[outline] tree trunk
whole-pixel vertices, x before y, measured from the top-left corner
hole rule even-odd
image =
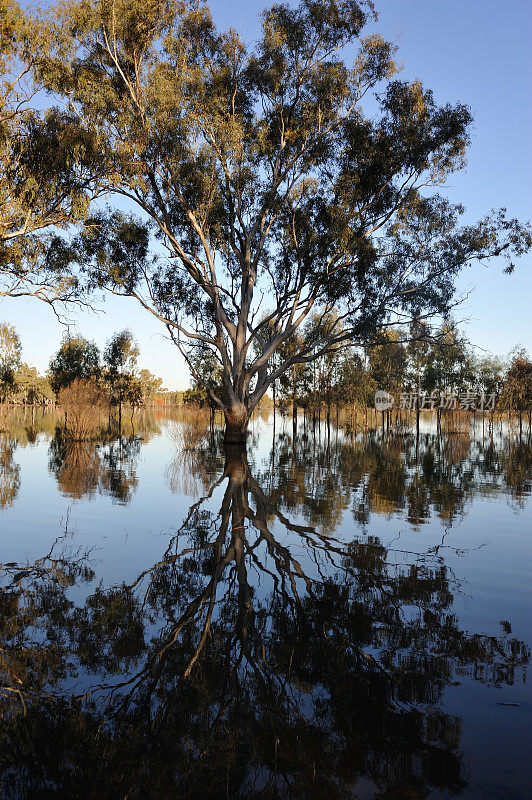
[[[224,440],[226,444],[235,444],[244,445],[247,437],[247,431],[250,415],[244,404],[236,405],[225,411],[225,433]]]

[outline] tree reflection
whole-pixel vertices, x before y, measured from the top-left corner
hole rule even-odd
[[[55,435],[50,444],[49,451],[49,468],[56,478],[61,492],[67,496],[76,499],[85,497],[92,498],[98,493],[111,496],[116,502],[127,504],[138,487],[138,480],[136,474],[136,467],[142,443],[138,436],[121,436],[115,439],[90,441],[73,441],[65,437],[61,428],[57,428]]]
[[[20,488],[20,467],[14,460],[14,454],[17,444],[16,440],[11,437],[7,431],[0,431],[0,510],[4,508],[12,506],[16,499]]]
[[[267,486],[271,496],[287,510],[299,511],[308,523],[334,533],[346,508],[351,507],[356,521],[364,525],[375,515],[406,518],[415,529],[436,517],[448,528],[461,519],[476,496],[504,492],[519,506],[523,506],[532,491],[532,447],[530,443],[511,441],[507,438],[471,439],[465,434],[425,434],[418,439],[408,431],[402,435],[383,441],[373,434],[354,441],[338,439],[332,443],[304,433],[296,438],[285,431],[278,436],[271,451],[268,465],[260,473],[261,485]]]
[[[523,507],[527,499],[532,492],[532,447],[530,443],[526,443],[522,441],[518,441],[511,447],[505,450],[502,454],[501,463],[503,471],[505,483],[510,492],[512,498],[518,507]]]
[[[464,632],[452,610],[457,584],[439,552],[406,555],[390,550],[376,537],[355,538],[345,545],[335,537],[330,516],[321,528],[293,519],[285,505],[299,506],[291,493],[287,498],[283,475],[266,489],[240,447],[223,452],[223,466],[202,497],[195,501],[159,563],[148,565],[132,585],[93,586],[74,604],[71,585],[92,579],[89,562],[82,554],[51,551],[34,564],[5,564],[0,635],[0,669],[4,695],[0,779],[7,796],[39,798],[58,792],[67,797],[108,798],[253,798],[344,798],[361,791],[371,798],[424,798],[434,789],[457,792],[467,784],[460,748],[461,718],[445,712],[444,689],[464,676],[490,685],[511,684],[526,666],[530,654],[506,623],[497,637]],[[367,479],[367,461],[339,449],[333,457],[346,461],[337,503],[345,506],[348,484],[356,478],[368,494],[406,503],[406,472],[396,469],[383,485]],[[308,487],[301,502],[308,517],[317,514],[324,497],[333,496],[333,488],[321,487],[322,497],[310,503]],[[392,451],[386,455],[396,467],[400,461]],[[220,451],[210,461],[215,472]]]

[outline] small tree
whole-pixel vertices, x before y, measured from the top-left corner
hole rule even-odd
[[[14,327],[3,321],[0,325],[0,395],[4,403],[10,392],[14,391],[16,384],[16,371],[20,365],[21,351],[21,346],[20,339]]]
[[[504,389],[505,364],[500,358],[493,356],[486,356],[477,360],[474,366],[475,378],[476,384],[479,392],[483,393],[486,399],[490,401],[492,417],[500,396]]]
[[[430,325],[423,320],[415,319],[410,324],[408,333],[409,339],[406,351],[405,384],[408,389],[415,394],[416,422],[416,430],[419,435],[420,413],[420,400],[421,390],[425,383],[430,362],[433,344],[433,339]]]
[[[355,433],[355,411],[359,408],[363,410],[367,420],[367,408],[372,403],[377,386],[370,372],[365,366],[359,353],[349,350],[342,354],[339,369],[339,384],[338,389],[342,399],[349,409],[351,434]]]
[[[529,431],[532,431],[532,362],[525,350],[521,349],[514,356],[508,369],[504,379],[503,392],[503,401],[509,410],[519,414],[520,428],[520,433],[522,430],[522,413],[527,414],[529,422]]]
[[[308,381],[308,364],[304,363],[298,363],[297,361],[292,363],[290,369],[281,374],[279,381],[282,397],[284,401],[291,404],[294,425],[297,419],[297,412],[298,406],[305,403],[304,397],[305,387]],[[300,351],[302,343],[302,334],[297,331],[285,342],[279,350],[279,357],[281,361],[289,359],[296,353]]]
[[[151,404],[157,395],[163,384],[163,380],[154,376],[148,369],[141,369],[138,377],[140,385],[142,402],[145,404]]]
[[[378,332],[372,342],[369,352],[369,360],[370,374],[377,387],[390,393],[396,399],[401,391],[406,365],[407,356],[405,348],[401,341],[402,336],[401,331],[393,329],[385,329]],[[382,411],[382,427],[384,432],[385,411]],[[389,426],[390,415],[388,411],[387,418]]]
[[[112,405],[119,406],[119,424],[121,427],[122,409],[123,403],[128,401],[128,396],[138,401],[139,397],[139,392],[134,380],[139,356],[139,349],[130,331],[126,329],[115,334],[109,341],[104,349],[103,360],[106,368],[105,375],[110,387],[110,400]]]
[[[96,378],[100,375],[100,356],[99,351],[95,343],[87,340],[82,335],[72,336],[67,333],[64,337],[57,353],[50,362],[50,382],[53,390],[57,395],[62,388],[69,386],[76,379],[80,380]]]
[[[469,350],[467,342],[453,322],[444,322],[434,336],[422,382],[423,389],[430,392],[435,391],[439,392],[458,393],[473,385],[475,378],[474,360]]]

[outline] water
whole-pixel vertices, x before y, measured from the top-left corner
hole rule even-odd
[[[224,450],[219,432],[184,452],[190,420],[146,413],[126,424],[121,440],[104,435],[94,443],[68,444],[56,415],[18,411],[0,416],[0,712],[0,796],[11,798],[371,798],[385,800],[449,797],[524,800],[532,797],[532,695],[526,679],[532,641],[531,598],[532,536],[532,446],[501,429],[440,435],[425,421],[418,445],[411,430],[382,443],[379,432],[352,440],[343,430],[316,428],[300,419],[295,439],[290,420],[256,417],[246,453]]]

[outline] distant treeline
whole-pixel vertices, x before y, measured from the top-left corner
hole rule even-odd
[[[271,401],[275,408],[296,413],[298,409],[330,415],[331,411],[374,408],[376,391],[384,392],[392,396],[394,410],[401,409],[444,411],[458,409],[516,413],[527,417],[532,423],[532,361],[525,350],[516,349],[505,359],[475,351],[454,323],[444,323],[437,331],[420,321],[406,329],[383,328],[366,347],[340,347],[334,352],[296,362],[273,384]],[[101,354],[95,344],[80,335],[65,335],[45,377],[39,375],[36,369],[22,362],[20,341],[16,330],[4,322],[0,327],[0,400],[24,404],[54,404],[63,390],[77,381],[91,381],[109,405],[123,407],[197,405],[214,409],[214,403],[201,381],[201,374],[208,374],[210,383],[222,398],[224,390],[219,366],[207,356],[196,364],[196,378],[191,389],[183,391],[169,391],[163,387],[163,381],[148,370],[138,368],[139,349],[131,333],[125,330],[113,335]],[[297,342],[288,340],[279,358],[289,356],[291,350],[297,352]]]
[[[168,391],[163,385],[163,380],[153,374],[147,369],[138,367],[139,349],[131,333],[125,330],[113,335],[101,354],[95,343],[80,335],[65,334],[58,351],[52,358],[47,375],[40,375],[35,367],[30,366],[21,359],[22,350],[19,335],[14,327],[5,322],[0,324],[0,401],[27,405],[52,405],[56,403],[61,391],[72,385],[74,381],[88,381],[99,389],[101,395],[113,406],[131,405],[136,407],[149,406],[183,405],[185,392],[181,391]]]
[[[393,397],[393,409],[432,410],[440,414],[445,411],[460,410],[516,413],[527,416],[530,424],[532,415],[532,362],[525,350],[517,348],[505,359],[483,353],[470,345],[454,323],[444,323],[436,330],[419,320],[407,329],[392,327],[380,330],[368,345],[363,347],[345,346],[317,357],[311,352],[308,360],[297,361],[272,386],[274,407],[286,412],[300,409],[315,414],[330,415],[332,411],[375,408],[375,394],[379,391]],[[208,394],[199,381],[195,381],[194,387],[186,395],[201,405],[209,404]],[[278,357],[282,359],[298,352],[299,343],[289,338]],[[217,369],[216,363],[196,364],[197,373],[208,372],[211,380]],[[215,391],[222,396],[224,391],[219,370],[220,382]],[[320,347],[320,338],[316,336],[316,348]]]

